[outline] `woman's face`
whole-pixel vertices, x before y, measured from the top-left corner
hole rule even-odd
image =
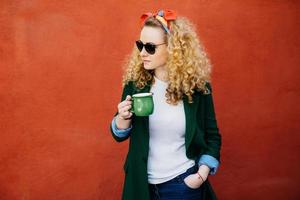
[[[147,70],[154,70],[160,68],[164,68],[165,65],[167,60],[167,44],[164,44],[161,43],[165,43],[164,38],[165,31],[160,28],[152,27],[148,26],[144,26],[142,30],[140,36],[140,40],[144,43],[142,44],[150,43],[157,44],[162,44],[162,45],[157,46],[153,55],[149,54],[145,49],[145,46],[140,53],[140,55],[144,63],[144,68]]]

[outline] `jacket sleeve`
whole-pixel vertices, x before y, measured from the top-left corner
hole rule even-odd
[[[215,158],[220,162],[221,139],[221,135],[220,135],[215,114],[214,107],[211,84],[207,82],[207,87],[210,91],[209,94],[202,94],[202,99],[204,103],[204,116],[203,114],[205,137],[205,141],[207,146],[204,152],[204,154],[210,155],[211,156]]]
[[[132,82],[129,82],[124,86],[121,99],[120,103],[121,102],[125,100],[127,95],[132,95],[132,90],[133,90],[132,86]],[[112,123],[110,123],[110,130],[113,137],[117,142],[120,142],[124,141],[129,138],[130,134],[130,132],[126,135],[128,136],[123,137],[119,137],[115,134],[114,133],[112,125]],[[114,116],[115,117],[118,113],[118,111],[117,111]]]

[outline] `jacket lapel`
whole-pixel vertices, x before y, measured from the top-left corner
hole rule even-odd
[[[188,150],[191,143],[194,135],[197,122],[197,108],[199,99],[198,95],[193,95],[193,103],[189,103],[188,101],[188,97],[185,95],[184,94],[183,101],[185,114],[186,124],[185,142],[186,150]]]
[[[145,130],[143,130],[145,134],[145,136],[140,138],[142,138],[141,144],[142,143],[145,145],[141,145],[143,149],[141,149],[142,155],[143,155],[143,159],[146,160],[148,156],[149,148],[149,116],[144,116],[146,117],[139,117],[139,121],[140,119],[143,125],[141,126],[144,127]],[[137,88],[134,84],[133,93],[133,94],[140,93],[145,93],[150,92],[151,86],[152,85],[148,84],[143,88],[141,89]]]

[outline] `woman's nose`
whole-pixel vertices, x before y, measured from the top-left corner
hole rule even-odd
[[[141,56],[147,56],[148,54],[145,49],[144,46],[142,50],[140,53]]]

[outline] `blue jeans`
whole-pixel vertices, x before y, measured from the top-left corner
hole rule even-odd
[[[203,183],[198,189],[193,189],[187,186],[184,182],[184,178],[185,178],[189,175],[197,172],[198,168],[197,163],[196,165],[190,168],[184,173],[166,182],[159,184],[149,184],[149,188],[151,199],[152,200],[201,200],[202,192],[202,187]]]

